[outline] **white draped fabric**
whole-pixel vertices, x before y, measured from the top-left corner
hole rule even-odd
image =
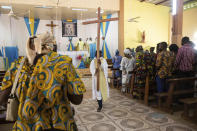
[[[88,57],[89,55],[88,51],[59,51],[58,54],[62,55],[66,55],[70,57],[71,59],[72,57],[72,62],[75,68],[77,68],[77,67],[80,63],[82,61],[78,60],[77,61],[77,56],[82,55],[80,56],[84,56],[84,55]]]
[[[4,60],[4,58],[2,57],[0,57],[0,71],[5,71]]]

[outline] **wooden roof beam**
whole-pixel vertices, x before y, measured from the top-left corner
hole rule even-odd
[[[155,5],[159,5],[168,1],[169,0],[164,0],[162,1],[161,1],[155,4]]]

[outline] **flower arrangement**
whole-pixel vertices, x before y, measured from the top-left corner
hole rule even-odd
[[[77,60],[81,60],[82,58],[82,56],[80,54],[78,57],[77,55]]]

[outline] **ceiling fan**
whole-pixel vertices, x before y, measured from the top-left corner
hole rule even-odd
[[[128,22],[134,22],[138,23],[137,19],[142,18],[139,16],[137,17],[135,17],[128,20]]]
[[[8,16],[13,18],[17,20],[20,18],[15,14],[14,14],[12,7],[11,6],[10,13],[9,11]]]

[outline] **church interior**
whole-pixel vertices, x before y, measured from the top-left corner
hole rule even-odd
[[[7,72],[11,70],[13,63],[22,58],[27,56],[27,45],[30,38],[40,37],[38,35],[48,32],[54,37],[53,50],[59,57],[63,56],[67,56],[71,58],[71,62],[79,77],[82,81],[86,90],[83,94],[83,99],[80,105],[71,104],[74,111],[74,120],[79,131],[197,131],[197,0],[0,0],[0,100],[7,79],[15,79],[11,78],[7,78]],[[14,129],[14,122],[6,121],[5,117],[8,106],[2,106],[0,101],[0,130],[3,131],[19,130],[23,131],[42,131],[42,129],[22,127]],[[192,70],[181,71],[187,74],[178,76],[178,66],[181,62],[176,61],[192,62]],[[102,96],[101,99],[103,106],[100,112],[97,108],[100,100],[93,99],[94,85],[98,92],[99,84]],[[189,51],[184,51],[190,47],[183,48],[184,42],[191,46],[193,54]],[[105,85],[109,85],[108,95],[108,99],[105,100]],[[176,54],[172,50],[171,45],[178,47]],[[191,55],[193,57],[180,55],[181,51]],[[99,51],[101,51],[102,57],[106,63],[99,59]],[[165,90],[159,91],[159,86],[168,88]],[[95,76],[91,69],[93,65],[96,70]],[[161,78],[160,74],[166,74],[165,78]],[[102,79],[107,80],[103,87]],[[165,73],[158,72],[165,68]],[[128,65],[129,61],[134,65]],[[127,68],[132,69],[127,72]],[[125,59],[129,60],[124,63]],[[178,55],[181,57],[179,60]]]

